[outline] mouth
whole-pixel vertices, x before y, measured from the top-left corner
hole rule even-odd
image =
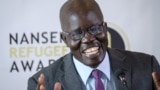
[[[86,49],[84,52],[87,56],[94,55],[98,53],[99,51],[99,47],[93,47]]]

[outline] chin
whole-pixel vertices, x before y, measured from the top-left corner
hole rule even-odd
[[[93,68],[95,68],[104,60],[96,60],[98,61],[92,60],[88,60],[91,62],[84,63],[84,64]]]

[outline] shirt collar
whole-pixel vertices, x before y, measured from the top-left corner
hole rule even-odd
[[[86,85],[87,80],[89,77],[93,69],[97,69],[101,71],[106,75],[109,80],[110,80],[110,66],[108,53],[106,52],[105,58],[104,59],[97,68],[92,68],[88,66],[85,65],[78,60],[73,56],[73,61],[75,65],[76,69],[80,76],[84,84]]]

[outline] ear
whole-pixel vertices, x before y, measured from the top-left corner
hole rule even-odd
[[[107,32],[108,30],[107,23],[105,21],[103,25],[106,30]]]
[[[61,39],[64,41],[68,48],[68,43],[67,38],[65,33],[61,32],[60,35]]]

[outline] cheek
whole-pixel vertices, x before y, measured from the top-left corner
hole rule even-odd
[[[101,34],[96,36],[97,39],[103,43],[107,43],[108,42],[107,37],[107,32],[106,34],[105,32]]]
[[[70,41],[69,44],[70,49],[73,50],[79,50],[80,48],[80,41]]]

